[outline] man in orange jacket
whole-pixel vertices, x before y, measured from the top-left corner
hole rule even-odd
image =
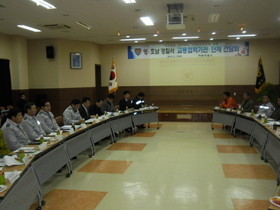
[[[230,109],[236,108],[238,107],[237,103],[234,101],[232,97],[230,97],[230,93],[227,91],[223,93],[223,97],[224,99],[221,105],[223,108],[232,108]]]

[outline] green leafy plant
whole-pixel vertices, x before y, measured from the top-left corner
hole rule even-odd
[[[274,105],[278,104],[277,103],[278,94],[279,94],[277,90],[276,85],[275,85],[271,83],[267,83],[265,87],[264,87],[262,91],[257,94],[258,99],[256,100],[261,101],[264,95],[269,95],[271,98],[271,103]]]

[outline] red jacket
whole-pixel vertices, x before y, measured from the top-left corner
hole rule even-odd
[[[223,100],[222,104],[221,104],[223,108],[228,108],[232,107],[237,108],[238,106],[236,102],[234,101],[232,97],[230,97],[226,100]]]

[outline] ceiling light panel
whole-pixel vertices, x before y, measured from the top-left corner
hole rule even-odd
[[[195,36],[191,37],[172,37],[172,39],[193,39],[200,38],[198,36]]]
[[[121,39],[118,41],[142,41],[147,39],[145,38],[134,38],[130,39]]]
[[[208,22],[211,23],[217,23],[219,19],[220,14],[210,14],[208,18]]]
[[[154,25],[154,24],[150,18],[151,17],[141,17],[140,19],[142,20],[144,24],[148,26],[153,25]]]
[[[16,26],[30,31],[37,32],[41,32],[41,30],[37,29],[24,25],[18,25]]]
[[[55,9],[57,8],[53,5],[43,0],[30,0],[33,2],[37,4],[37,6],[41,6],[47,9]]]
[[[134,0],[123,0],[124,2],[128,4],[132,3],[136,3],[136,1]]]
[[[253,37],[257,35],[255,34],[242,34],[238,35],[228,35],[228,37]]]
[[[76,23],[81,26],[85,28],[90,29],[93,27],[89,25],[80,21],[77,21]]]

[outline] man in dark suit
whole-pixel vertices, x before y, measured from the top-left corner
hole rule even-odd
[[[91,103],[91,100],[87,97],[83,97],[82,101],[82,105],[81,107],[80,105],[79,112],[82,118],[84,118],[86,120],[90,118],[89,110],[88,109]]]
[[[95,103],[96,104],[91,105],[89,108],[89,114],[91,115],[95,115],[93,116],[97,115],[99,116],[103,115],[103,112],[101,110],[101,106],[103,102],[101,99],[97,99]]]
[[[130,98],[130,92],[128,91],[124,91],[123,94],[124,99],[123,97],[123,99],[119,101],[119,110],[122,110],[123,111],[127,109],[131,109],[131,108],[133,109],[131,101],[129,98]]]

